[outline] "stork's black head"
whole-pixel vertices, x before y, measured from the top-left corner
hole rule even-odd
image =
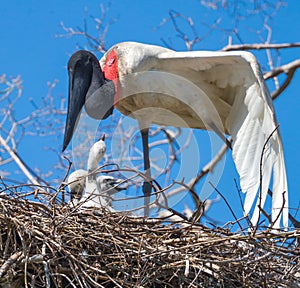
[[[96,119],[105,119],[112,114],[113,108],[113,103],[115,91],[112,81],[108,81],[105,79],[98,60],[95,55],[90,52],[83,50],[81,50],[74,53],[71,57],[68,63],[69,84],[68,107],[63,146],[63,151],[65,150],[71,140],[77,124],[82,109],[84,105],[89,116]]]

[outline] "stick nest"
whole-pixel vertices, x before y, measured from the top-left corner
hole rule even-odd
[[[297,240],[300,231],[282,232],[273,235],[270,231],[258,231],[255,235],[234,233],[222,228],[208,228],[202,225],[185,222],[166,224],[166,220],[139,218],[97,209],[88,209],[83,212],[78,209],[51,203],[30,201],[16,195],[12,197],[0,196],[0,287],[279,287],[300,287],[300,265],[299,260],[300,250]]]

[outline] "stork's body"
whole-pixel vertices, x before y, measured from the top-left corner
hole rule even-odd
[[[96,177],[96,184],[94,187],[100,188],[100,191],[95,191],[95,196],[99,195],[106,200],[100,201],[91,201],[89,206],[103,207],[104,204],[108,205],[105,207],[112,207],[112,200],[115,194],[125,189],[121,184],[123,183],[123,180],[115,178],[111,176],[105,175],[101,175]],[[74,207],[80,202],[81,204],[84,200],[82,198],[85,193],[86,185],[86,179],[88,176],[88,171],[81,169],[73,171],[68,178],[67,182],[71,184],[68,185],[71,196],[70,194],[70,202]],[[88,197],[85,196],[85,199],[92,198],[92,193],[86,192],[88,193]],[[89,190],[91,187],[89,185]],[[103,206],[101,203],[103,202]],[[90,199],[86,200],[89,201]]]
[[[86,178],[85,192],[82,197],[80,201],[83,207],[105,207],[110,210],[114,210],[108,204],[107,200],[104,193],[102,193],[101,188],[96,180],[96,174],[92,173],[98,168],[98,164],[103,157],[106,151],[106,145],[104,139],[100,139],[100,140],[93,144],[91,148],[90,148],[87,165],[88,173],[89,174]]]
[[[103,157],[106,151],[106,146],[103,138],[98,141],[90,148],[87,166],[88,171],[81,169],[76,170],[70,174],[68,178],[69,188],[71,196],[71,202],[74,206],[80,202],[82,207],[104,207],[113,212],[112,204],[111,200],[114,194],[119,192],[125,188],[119,186],[122,180],[113,178],[113,177],[106,175],[95,176],[97,175],[92,173],[98,168],[98,164]]]
[[[76,120],[84,103],[87,113],[93,118],[104,119],[111,115],[113,105],[124,114],[136,118],[139,122],[143,139],[145,171],[150,175],[150,167],[148,145],[148,128],[151,123],[181,127],[189,127],[215,131],[226,142],[225,133],[232,136],[232,150],[233,158],[240,176],[241,189],[247,192],[244,209],[248,214],[256,198],[261,183],[261,198],[258,202],[253,217],[253,223],[257,223],[259,212],[258,205],[263,206],[269,186],[271,177],[273,173],[273,187],[272,220],[277,219],[275,226],[279,226],[280,221],[279,212],[283,210],[283,223],[287,226],[287,184],[283,150],[279,130],[275,131],[278,124],[275,115],[271,97],[262,77],[259,66],[254,56],[248,52],[210,52],[206,51],[184,52],[176,52],[162,47],[130,42],[114,45],[100,60],[100,67],[94,55],[86,51],[76,52],[69,61],[70,85],[69,104],[64,146],[66,147],[72,136]],[[145,182],[144,193],[149,197],[150,189],[149,182]],[[266,148],[261,166],[261,160],[264,144]],[[262,171],[262,182],[260,177]]]
[[[81,198],[84,193],[87,173],[87,171],[82,169],[78,169],[71,173],[68,178],[67,181],[70,194],[70,203],[75,206],[76,205],[77,205]]]

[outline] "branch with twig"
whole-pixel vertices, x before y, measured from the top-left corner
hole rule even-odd
[[[258,50],[275,49],[275,50],[291,48],[300,48],[300,42],[296,42],[294,43],[283,43],[279,44],[265,43],[243,44],[238,44],[232,45],[234,44],[229,44],[221,49],[221,51],[232,51],[251,50]]]
[[[20,169],[29,180],[32,184],[36,185],[40,185],[39,184],[29,171],[21,160],[16,153],[12,150],[4,139],[3,139],[1,135],[0,136],[0,145],[4,147],[5,149],[9,154],[13,160],[18,166]]]
[[[116,22],[116,19],[112,19],[107,22],[106,20],[109,9],[102,4],[101,3],[100,8],[101,12],[100,17],[88,16],[94,21],[96,30],[97,32],[97,36],[92,36],[94,35],[88,32],[88,19],[86,14],[84,18],[83,28],[79,27],[75,28],[71,27],[67,27],[62,21],[60,24],[61,28],[65,31],[65,34],[59,34],[55,37],[68,37],[81,36],[87,41],[89,46],[92,50],[97,51],[104,53],[107,51],[105,44],[106,37],[110,26]]]
[[[271,95],[274,101],[288,86],[292,80],[296,71],[296,70],[300,68],[300,58],[289,63],[276,68],[271,71],[264,74],[264,79],[266,80],[277,76],[283,73],[286,74],[286,78],[279,88],[275,91]]]

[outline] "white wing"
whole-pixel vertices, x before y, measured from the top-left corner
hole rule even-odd
[[[256,198],[257,202],[252,218],[252,222],[255,226],[259,218],[260,207],[263,208],[267,195],[271,178],[273,171],[272,221],[274,224],[273,228],[279,228],[280,224],[281,212],[283,212],[283,223],[286,228],[288,224],[288,209],[287,184],[282,142],[275,115],[271,97],[263,79],[258,63],[252,54],[248,53],[240,53],[249,62],[250,66],[249,72],[246,78],[246,93],[241,102],[237,100],[233,106],[232,111],[229,117],[228,125],[233,139],[233,158],[240,176],[240,181],[242,190],[247,192],[244,207],[245,213],[248,214]]]
[[[256,205],[251,222],[255,225],[259,218],[259,206],[263,208],[272,177],[273,177],[272,219],[275,228],[280,226],[281,211],[283,215],[283,224],[287,228],[288,220],[288,202],[286,172],[285,167],[282,143],[271,97],[265,84],[258,64],[255,57],[250,52],[212,52],[206,51],[184,52],[172,52],[159,53],[155,69],[176,73],[188,78],[205,91],[220,113],[230,111],[227,115],[222,115],[221,119],[226,119],[223,124],[226,130],[233,138],[232,153],[235,164],[240,177],[240,184],[243,192],[247,192],[244,205],[245,214],[248,214],[256,199]],[[226,104],[230,106],[230,110],[225,109]],[[195,72],[198,76],[198,80],[195,80]],[[262,152],[263,157],[261,162]]]

